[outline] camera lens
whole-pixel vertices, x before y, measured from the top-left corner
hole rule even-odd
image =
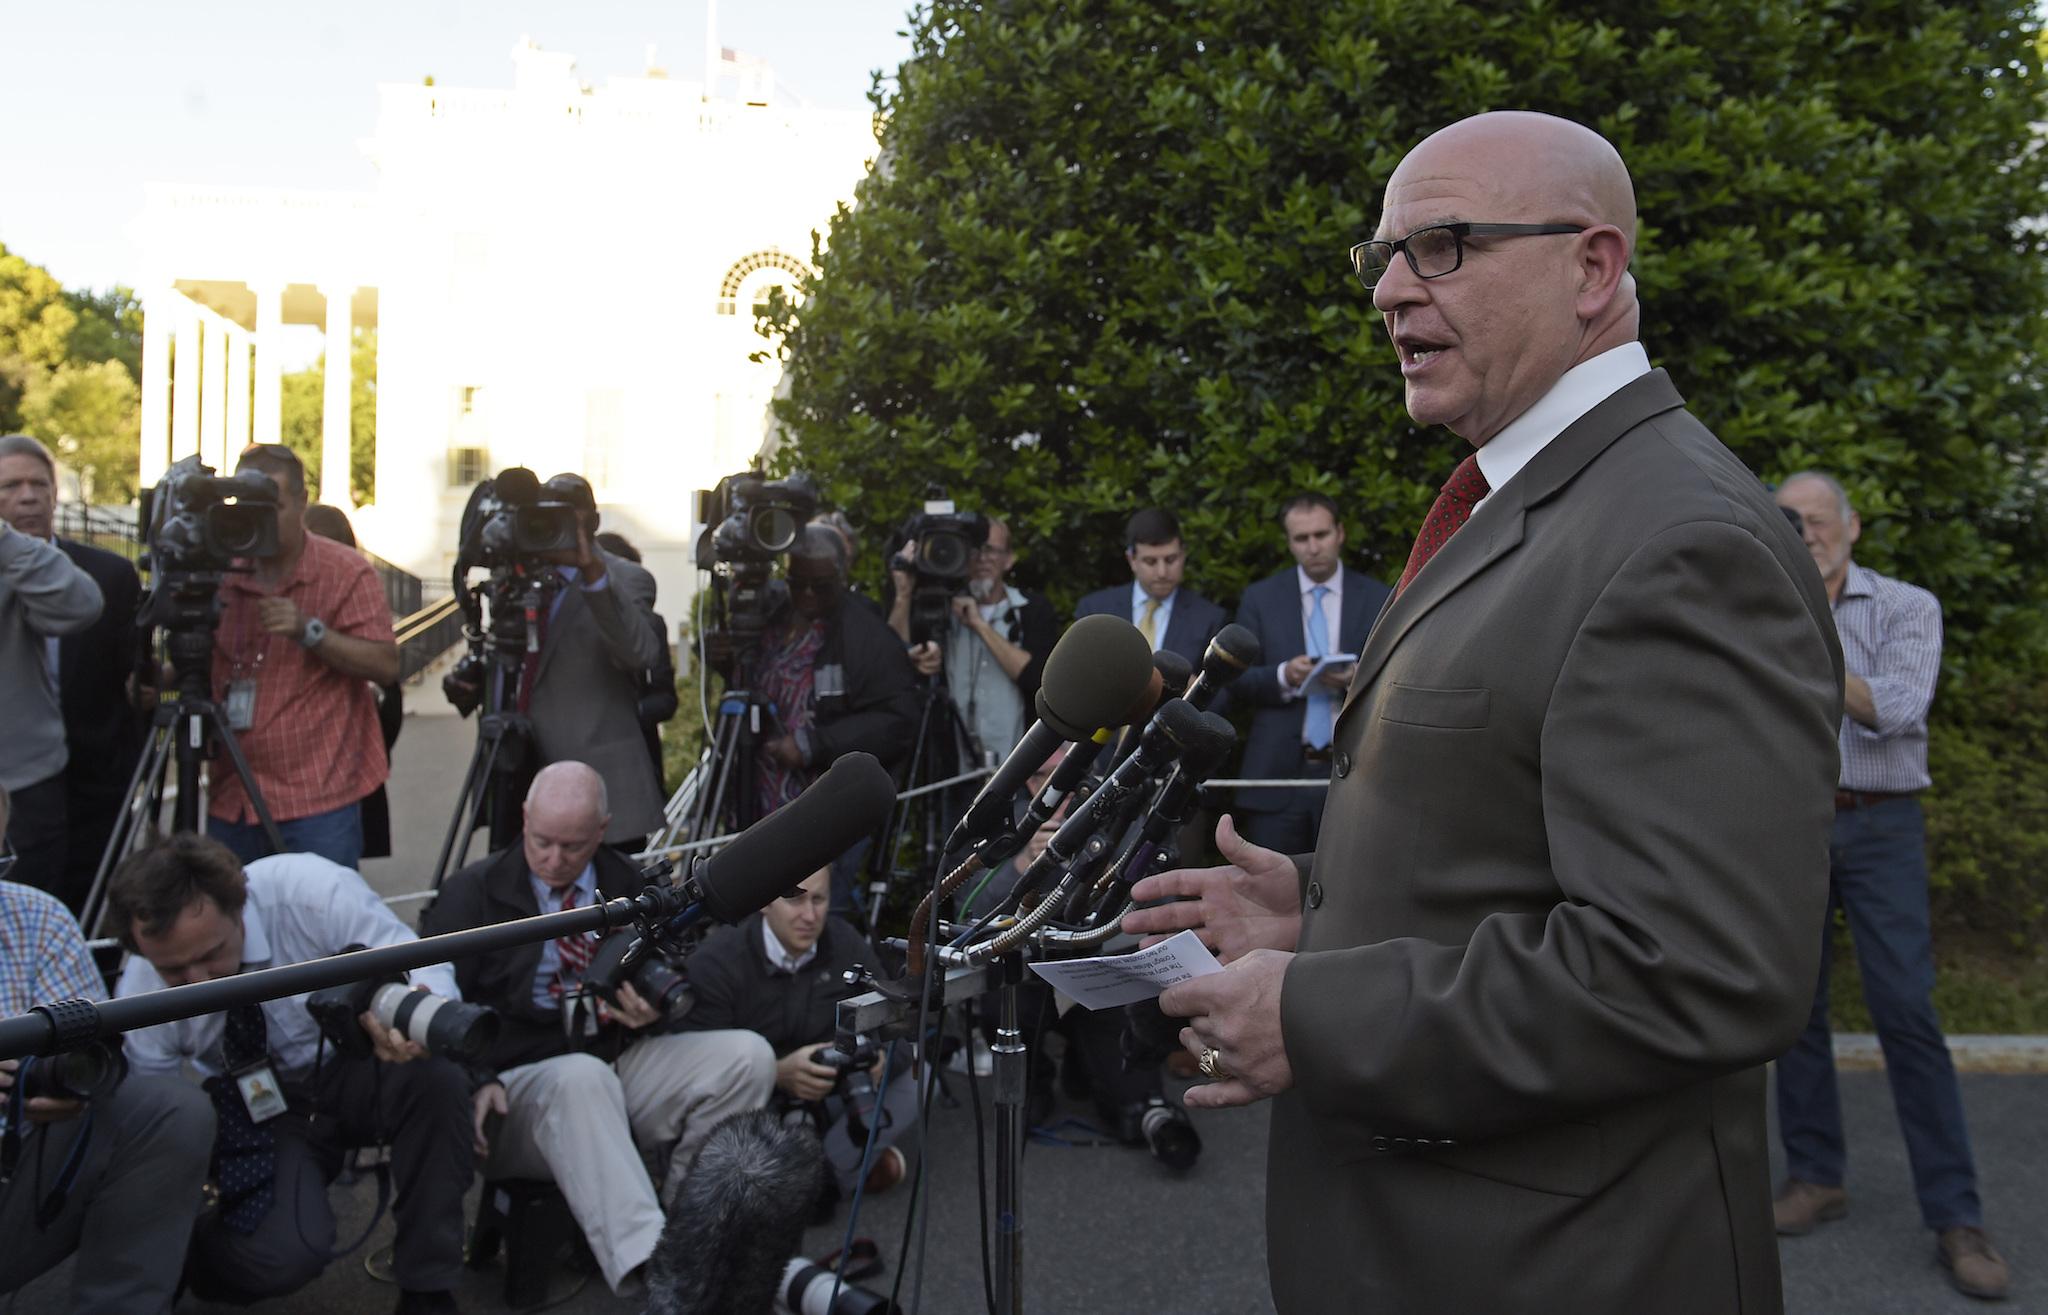
[[[425,1048],[430,1054],[468,1063],[481,1062],[495,1041],[498,1028],[498,1016],[489,1009],[440,996],[395,982],[378,987],[372,998],[370,1012],[387,1027]]]
[[[748,520],[749,532],[759,550],[771,553],[785,552],[793,545],[799,528],[796,518],[787,507],[772,505],[755,509]]]
[[[922,536],[918,546],[918,563],[927,574],[947,578],[963,577],[968,573],[971,551],[965,536],[949,531],[935,531]]]
[[[126,1075],[125,1057],[119,1048],[95,1041],[83,1048],[25,1062],[21,1077],[24,1099],[43,1096],[61,1099],[90,1100],[108,1095]]]
[[[233,506],[220,506],[212,510],[209,527],[214,542],[220,551],[236,556],[254,553],[262,540],[262,521],[245,509]]]

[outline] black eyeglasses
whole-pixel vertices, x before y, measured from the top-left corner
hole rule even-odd
[[[1372,291],[1398,252],[1405,256],[1412,271],[1422,279],[1440,278],[1461,268],[1467,238],[1577,234],[1586,231],[1586,226],[1563,224],[1525,224],[1460,222],[1422,227],[1395,241],[1367,240],[1349,249],[1354,274],[1368,291]]]

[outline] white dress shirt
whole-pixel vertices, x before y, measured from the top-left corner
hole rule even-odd
[[[1156,653],[1163,648],[1174,605],[1178,595],[1177,589],[1160,603],[1154,617],[1153,649]],[[1134,579],[1132,586],[1132,596],[1130,619],[1133,625],[1142,627],[1146,604],[1151,597],[1140,583]]]
[[[1641,343],[1629,341],[1565,371],[1546,394],[1477,450],[1477,463],[1491,491],[1498,491],[1516,476],[1522,468],[1565,429],[1619,389],[1652,369]],[[1474,513],[1487,502],[1483,498],[1474,508]]]
[[[295,853],[268,857],[246,864],[247,898],[242,911],[243,972],[329,957],[354,944],[374,948],[418,939],[355,872],[316,855]],[[129,1031],[124,1042],[130,1068],[143,1073],[176,1074],[187,1059],[203,1078],[221,1074],[224,1012]],[[282,1076],[296,1077],[311,1072],[320,1040],[319,1028],[304,1006],[308,992],[262,1002],[269,1050]],[[130,955],[117,985],[116,998],[129,998],[164,988],[165,984],[145,957]],[[461,999],[452,969],[444,963],[411,971],[408,980],[446,998]]]
[[[1341,563],[1329,579],[1320,583],[1330,591],[1322,601],[1330,652],[1341,652],[1341,624],[1344,570]],[[1314,591],[1319,585],[1307,575],[1306,570],[1298,565],[1297,570],[1305,652],[1311,614],[1316,601]],[[1284,702],[1303,697],[1303,688],[1289,684],[1286,672],[1288,662],[1281,662],[1277,667],[1279,688]]]

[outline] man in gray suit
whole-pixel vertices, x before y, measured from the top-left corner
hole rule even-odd
[[[599,549],[593,539],[599,520],[593,489],[580,475],[559,474],[546,481],[550,494],[577,507],[581,528],[578,551],[559,568],[566,579],[552,608],[533,680],[529,710],[537,751],[536,767],[567,761],[585,762],[603,778],[612,808],[604,843],[635,848],[662,823],[665,800],[647,750],[638,715],[642,673],[661,664],[663,638],[652,615],[656,599],[655,579],[643,567]]]
[[[1748,1313],[1781,1309],[1765,1137],[1763,1066],[1797,1036],[1810,1003],[1825,896],[1843,665],[1818,572],[1760,484],[1694,417],[1636,340],[1633,189],[1617,152],[1590,129],[1543,115],[1500,112],[1451,124],[1409,153],[1390,178],[1378,234],[1353,253],[1393,341],[1414,419],[1446,426],[1473,446],[1425,521],[1393,599],[1375,626],[1334,729],[1333,788],[1315,853],[1288,856],[1235,841],[1222,868],[1161,874],[1134,893],[1195,898],[1130,915],[1127,928],[1155,934],[1197,924],[1228,967],[1169,989],[1160,1002],[1214,1081],[1186,1098],[1210,1109],[1272,1097],[1268,1256],[1280,1310]]]

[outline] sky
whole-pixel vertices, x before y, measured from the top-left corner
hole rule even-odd
[[[522,36],[575,57],[580,79],[593,85],[644,71],[648,45],[674,77],[702,78],[708,0],[325,0],[0,0],[0,123],[7,126],[0,168],[0,242],[73,288],[134,284],[138,255],[125,230],[142,207],[144,184],[156,182],[368,191],[376,175],[357,144],[374,130],[379,83],[416,83],[429,74],[442,86],[509,88],[512,49]],[[783,90],[824,108],[865,108],[873,69],[891,75],[910,51],[906,15],[914,0],[721,0],[716,7],[718,44],[769,60]]]

